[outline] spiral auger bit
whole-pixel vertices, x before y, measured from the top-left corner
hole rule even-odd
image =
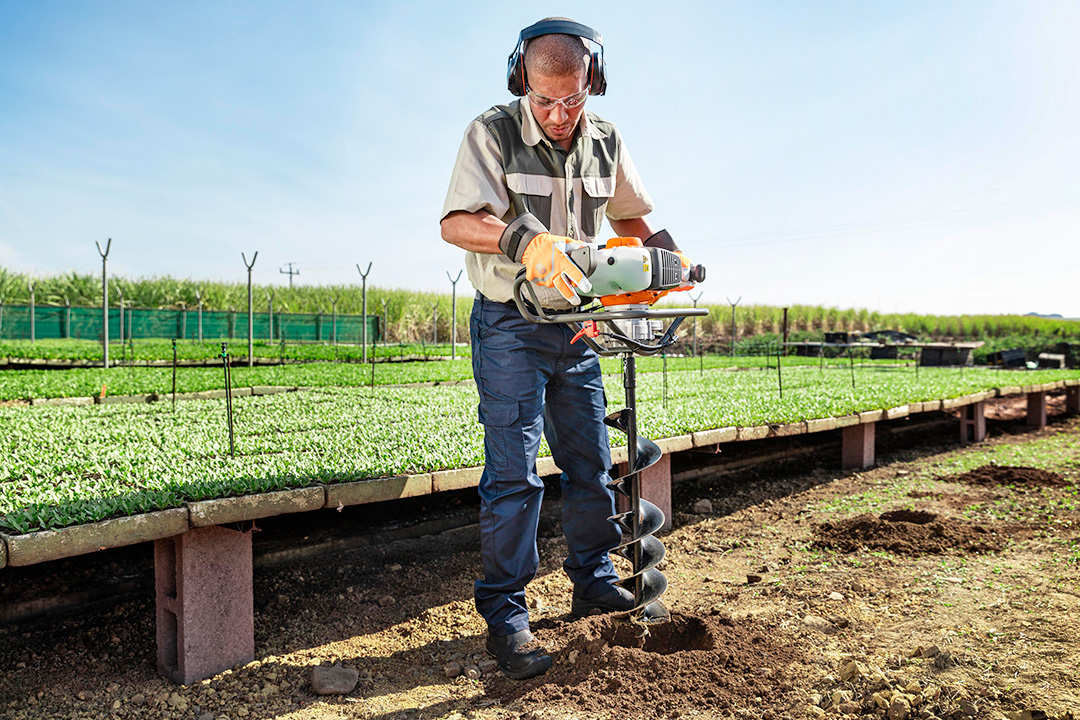
[[[643,267],[653,275],[645,287],[635,287],[628,293],[603,295],[601,288],[613,285],[593,282],[594,294],[601,302],[567,312],[544,310],[522,269],[514,283],[514,300],[523,317],[535,323],[565,323],[577,330],[572,342],[582,339],[600,355],[622,357],[626,407],[605,418],[605,425],[627,434],[627,474],[612,480],[608,486],[617,494],[628,498],[629,509],[610,518],[622,531],[622,542],[612,551],[631,562],[632,573],[615,583],[633,593],[634,605],[628,615],[636,622],[660,622],[669,618],[659,601],[667,587],[667,579],[657,567],[666,555],[664,545],[655,535],[665,524],[665,515],[659,507],[641,497],[641,472],[661,460],[662,452],[655,442],[638,434],[636,404],[636,355],[655,355],[676,342],[676,329],[686,317],[708,315],[705,308],[651,308],[652,304],[670,288],[684,286],[688,278],[679,275],[680,259],[672,253],[654,248],[644,248],[649,260]],[[628,263],[637,271],[642,267],[642,259],[623,255],[630,248],[620,247],[619,254],[608,254],[617,261],[606,260],[593,266],[621,272]],[[694,266],[692,278],[696,283],[704,279],[704,267]]]

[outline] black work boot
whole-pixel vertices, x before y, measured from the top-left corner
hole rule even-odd
[[[552,658],[539,649],[525,650],[521,649],[534,639],[530,631],[526,629],[507,636],[498,636],[489,632],[486,644],[486,652],[497,661],[499,669],[508,677],[519,680],[533,677],[544,674],[552,665]]]
[[[619,586],[612,586],[609,592],[595,598],[588,599],[581,597],[575,593],[572,599],[571,614],[578,619],[589,615],[617,612],[629,612],[634,606],[634,598],[633,593]],[[647,622],[661,622],[670,620],[670,613],[658,600],[644,607],[643,620]]]

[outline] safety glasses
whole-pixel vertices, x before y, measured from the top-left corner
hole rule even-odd
[[[576,108],[583,104],[588,96],[589,88],[584,89],[571,95],[561,98],[551,98],[537,93],[530,88],[527,88],[527,92],[530,99],[536,107],[546,110],[552,109],[557,105],[561,105],[568,110]]]

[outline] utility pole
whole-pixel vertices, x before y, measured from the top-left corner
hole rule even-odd
[[[103,362],[105,370],[109,368],[109,333],[108,310],[108,292],[107,259],[111,246],[111,238],[108,238],[105,250],[102,250],[99,242],[95,241],[98,251],[102,258],[102,277],[103,299],[102,305],[103,319],[102,337],[103,351]]]
[[[741,302],[741,295],[733,304],[728,297],[726,299],[729,305],[731,305],[732,310],[731,341],[731,357],[735,357],[735,347],[736,329],[735,310],[736,306]]]
[[[456,278],[451,278],[448,271],[447,276],[450,280],[452,284],[452,302],[451,325],[451,344],[452,360],[456,360],[456,284],[460,279],[462,272],[460,269]]]
[[[247,270],[248,310],[248,368],[253,367],[253,335],[254,329],[253,316],[254,310],[253,303],[252,270],[257,258],[258,252],[256,251],[250,264],[246,261],[246,255],[242,252],[242,258]]]
[[[292,262],[287,263],[288,270],[284,270],[284,265],[279,271],[280,274],[285,274],[289,275],[289,287],[291,291],[293,284],[293,277],[300,274],[300,270],[294,270],[293,267],[294,263]]]
[[[370,261],[366,271],[361,271],[358,263],[355,265],[362,279],[362,362],[367,362],[367,302],[366,279],[371,270],[372,264]]]

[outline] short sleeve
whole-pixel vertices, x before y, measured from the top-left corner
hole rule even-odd
[[[636,219],[644,216],[653,210],[653,203],[634,165],[621,134],[616,130],[618,141],[617,145],[618,149],[615,191],[606,208],[606,216],[612,220]]]
[[[475,212],[481,210],[486,210],[496,217],[502,218],[511,207],[506,187],[501,150],[493,135],[478,118],[468,126],[460,147],[440,219],[455,211]]]

